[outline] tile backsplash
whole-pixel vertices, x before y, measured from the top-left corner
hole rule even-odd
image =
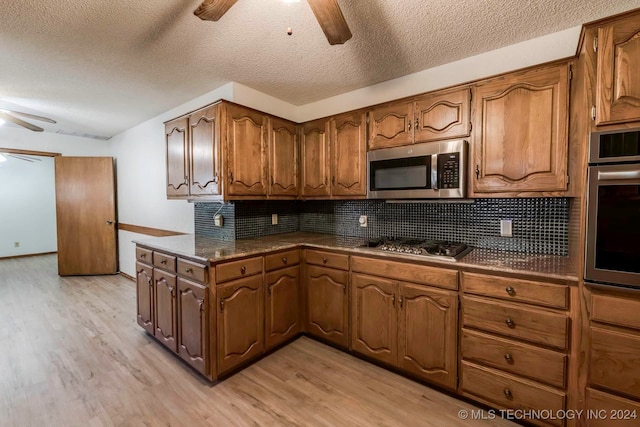
[[[447,240],[465,243],[477,247],[536,254],[566,255],[568,251],[569,198],[530,198],[526,199],[481,199],[454,201],[434,201],[390,203],[378,200],[332,201],[254,201],[219,204],[195,203],[195,234],[202,234],[226,240],[238,239],[297,231],[313,232],[353,237],[376,238],[382,236],[410,237]],[[500,237],[500,219],[511,219],[513,223],[513,237]],[[219,208],[225,217],[225,226],[220,228],[213,227],[213,215]],[[360,215],[368,216],[368,228],[360,227],[358,221]],[[278,214],[278,225],[271,225],[271,216],[274,212]]]

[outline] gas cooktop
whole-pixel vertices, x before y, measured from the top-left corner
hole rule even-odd
[[[368,241],[364,246],[377,249],[388,252],[429,257],[451,261],[457,261],[470,252],[473,248],[461,243],[450,242],[437,240],[416,239],[406,238],[394,238],[385,237]]]

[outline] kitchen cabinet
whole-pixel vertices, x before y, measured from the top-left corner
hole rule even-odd
[[[177,198],[189,196],[189,187],[188,164],[189,160],[188,139],[188,118],[184,117],[170,121],[165,124],[166,151],[166,189],[168,198]]]
[[[225,373],[249,361],[264,352],[264,310],[263,277],[259,274],[230,282],[217,288],[217,322],[218,326],[217,341],[218,374]]]
[[[299,161],[298,154],[298,134],[296,124],[284,120],[271,117],[269,121],[269,160],[268,158],[270,180],[268,193],[272,196],[285,196],[296,197],[298,194],[298,165]]]
[[[301,127],[301,195],[304,197],[326,197],[330,196],[330,188],[329,184],[330,174],[330,159],[329,144],[330,124],[329,119],[322,119],[305,123]]]
[[[137,323],[150,334],[154,334],[154,290],[153,271],[152,267],[136,261],[136,293],[137,315],[136,314]]]
[[[299,265],[268,272],[265,277],[266,295],[266,304],[265,323],[266,329],[265,342],[267,350],[287,341],[299,334],[301,330],[300,302],[300,282]]]
[[[367,189],[366,128],[366,116],[364,112],[342,114],[333,118],[330,123],[331,133],[330,137],[331,165],[331,196],[366,196]]]
[[[349,344],[348,317],[349,315],[348,294],[347,290],[349,281],[349,272],[312,265],[307,265],[304,279],[305,283],[306,303],[307,310],[306,327],[307,333],[346,349]]]
[[[194,112],[189,117],[189,131],[188,135],[189,143],[188,157],[189,173],[189,194],[193,196],[220,195],[220,176],[221,172],[219,140],[218,131],[219,127],[218,118],[218,105],[213,105]]]
[[[408,145],[413,142],[413,101],[400,101],[391,103],[376,107],[369,112],[369,136],[368,147],[370,150]]]
[[[597,47],[597,77],[595,125],[602,125],[640,121],[640,59],[640,15],[636,14],[628,15],[602,25],[597,28],[597,39],[595,43]]]
[[[266,115],[235,104],[225,104],[226,113],[225,142],[227,176],[226,195],[231,196],[266,196],[267,192],[267,119]]]
[[[209,337],[208,290],[206,286],[183,278],[177,278],[178,300],[178,355],[200,373],[207,375],[209,371]]]
[[[485,81],[476,86],[473,104],[474,118],[474,132],[470,158],[472,189],[475,194],[531,192],[549,192],[566,191],[568,182],[568,132],[569,64],[543,66],[529,70],[521,71]]]
[[[176,275],[162,271],[158,269],[154,269],[155,307],[155,327],[154,336],[163,344],[174,352],[177,352],[177,312]]]

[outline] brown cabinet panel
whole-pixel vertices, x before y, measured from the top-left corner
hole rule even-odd
[[[182,259],[179,258],[177,261],[177,272],[178,274],[202,283],[208,283],[208,270],[206,266]]]
[[[640,399],[640,334],[634,334],[603,329],[591,326],[590,374],[590,384],[602,387]]]
[[[595,292],[591,293],[591,320],[594,321],[640,330],[640,300],[639,296],[623,295],[613,295]]]
[[[188,141],[187,136],[188,118],[185,117],[171,121],[165,124],[166,150],[167,197],[171,198],[188,196],[189,192],[188,159]]]
[[[262,114],[240,106],[228,104],[226,108],[226,145],[227,167],[227,194],[231,196],[265,196],[267,188],[266,182],[267,166],[266,127],[267,117]]]
[[[597,78],[596,113],[596,125],[631,122],[640,120],[640,56],[640,20],[636,14],[635,17],[626,17],[598,28]]]
[[[352,256],[351,261],[353,271],[371,274],[378,276],[387,277],[404,281],[412,282],[455,290],[458,290],[458,271],[436,267],[405,263],[400,262]]]
[[[305,250],[305,259],[306,263],[311,264],[343,270],[349,270],[349,256],[347,255],[314,250]]]
[[[144,248],[138,247],[137,245],[136,250],[136,260],[143,263],[150,264],[150,266],[153,262],[153,254],[152,250]]]
[[[369,134],[368,147],[370,150],[400,146],[412,144],[413,140],[413,101],[402,101],[396,103],[388,104],[376,107],[369,112]]]
[[[464,88],[452,91],[440,92],[424,95],[416,99],[414,108],[415,122],[414,141],[417,143],[437,140],[468,137],[471,129],[470,113],[471,89]]]
[[[156,267],[166,271],[172,272],[176,272],[176,256],[170,255],[155,251],[153,254],[153,263],[154,267]]]
[[[592,416],[587,418],[586,427],[637,427],[640,423],[640,403],[605,393],[591,388],[587,388],[586,401],[586,406],[587,410],[602,415],[598,417]]]
[[[255,257],[246,259],[219,264],[216,268],[216,280],[218,284],[232,280],[257,274],[262,273],[263,267],[263,257]]]
[[[154,335],[154,315],[153,311],[154,303],[154,291],[153,272],[152,268],[139,262],[136,262],[136,281],[137,323],[149,333]]]
[[[346,271],[341,271],[328,268],[313,266],[308,266],[306,270],[305,279],[307,311],[306,331],[310,334],[331,342],[344,348],[348,347],[349,342],[348,325],[348,317],[349,313],[347,288],[350,274]]]
[[[155,329],[154,336],[162,343],[174,352],[177,352],[177,301],[176,276],[154,268],[155,307]]]
[[[366,173],[367,168],[366,159],[366,116],[364,112],[339,115],[331,120],[331,145],[332,167],[331,192],[333,196],[366,196],[366,184],[367,180]]]
[[[178,277],[178,354],[188,363],[197,370],[206,375],[209,373],[209,358],[208,354],[209,344],[208,311],[208,289],[203,285],[192,282]]]
[[[300,301],[300,281],[299,266],[282,269],[267,273],[265,282],[266,288],[266,333],[265,340],[267,349],[272,348],[297,335],[301,330]]]
[[[269,194],[273,196],[290,196],[294,197],[298,195],[298,136],[296,124],[284,120],[271,117],[269,121],[269,172],[270,170]]]
[[[216,195],[220,194],[219,177],[221,169],[219,155],[219,141],[218,130],[219,126],[218,119],[218,106],[214,105],[198,111],[190,115],[189,120],[189,134],[190,148],[189,152],[190,180],[190,195]]]
[[[295,265],[299,264],[300,260],[300,250],[296,249],[295,250],[265,255],[265,270],[270,271]]]
[[[302,196],[310,197],[329,196],[330,192],[329,180],[330,176],[330,157],[329,136],[330,132],[328,119],[322,119],[303,124],[301,128],[301,191]]]
[[[474,134],[471,159],[473,188],[475,193],[498,192],[523,192],[564,191],[567,187],[568,149],[568,133],[569,65],[552,65],[515,73],[492,80],[477,86],[474,104]]]
[[[232,282],[217,289],[218,347],[218,373],[224,373],[246,362],[263,353],[264,349],[264,310],[263,279],[261,274]]]
[[[397,361],[397,314],[396,310],[397,284],[389,280],[354,273],[351,277],[351,349],[367,356],[389,364],[395,365]]]

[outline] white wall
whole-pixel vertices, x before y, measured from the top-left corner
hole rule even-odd
[[[57,251],[55,199],[54,164],[53,157],[38,157],[41,161],[29,162],[7,157],[7,161],[0,163],[0,197],[0,258],[4,257],[51,252]],[[19,242],[20,246],[16,248],[13,242]]]
[[[27,150],[59,153],[69,156],[110,156],[109,142],[80,137],[64,135],[48,132],[34,132],[20,128],[4,125],[0,127],[0,148],[10,148]]]

